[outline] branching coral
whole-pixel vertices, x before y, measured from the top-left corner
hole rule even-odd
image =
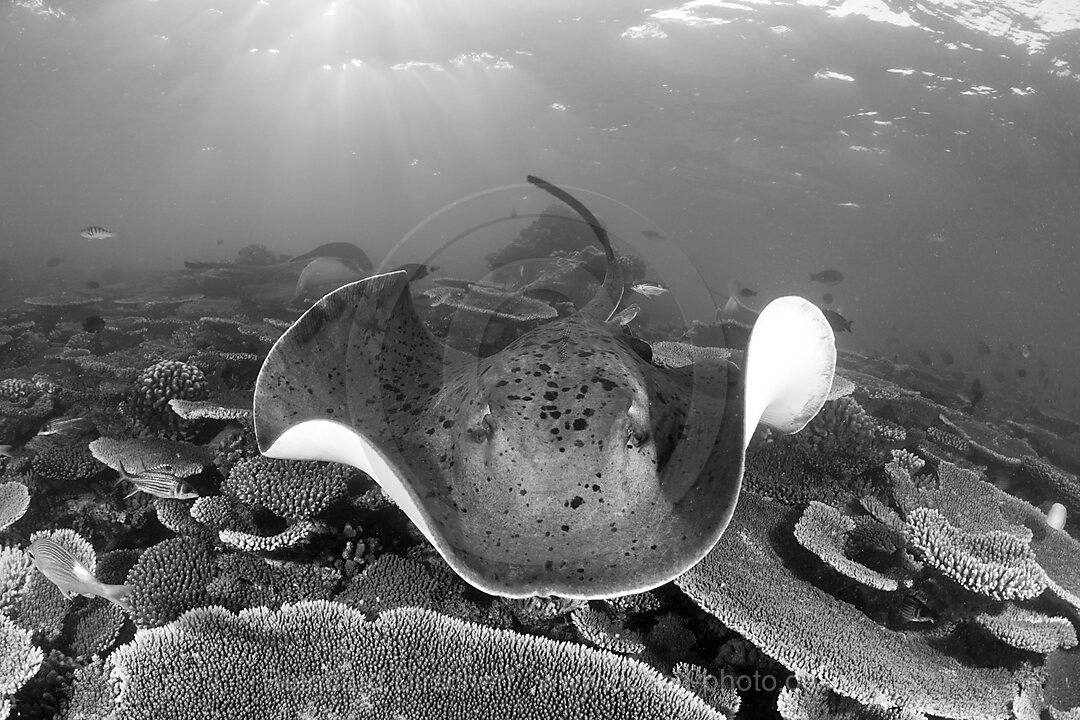
[[[50,443],[39,450],[33,458],[32,465],[35,477],[53,480],[61,480],[71,483],[79,483],[88,480],[105,468],[92,455],[84,443]]]
[[[242,420],[247,421],[251,419],[251,408],[224,407],[210,401],[201,401],[177,399],[173,399],[168,402],[171,409],[181,418],[187,420],[207,419],[216,420]]]
[[[1021,458],[1018,472],[1024,477],[1035,482],[1051,493],[1052,498],[1059,501],[1076,512],[1080,512],[1080,483],[1076,476],[1065,472],[1059,469],[1052,464],[1035,456],[1026,455]]]
[[[339,604],[313,600],[277,610],[253,609],[234,615],[220,608],[197,609],[167,627],[139,632],[133,641],[110,655],[95,684],[82,677],[73,703],[86,708],[78,694],[86,691],[107,702],[101,679],[116,683],[112,708],[99,707],[97,711],[120,719],[153,717],[161,720],[213,715],[232,718],[345,717],[501,718],[559,717],[568,720],[591,718],[610,720],[677,717],[689,720],[724,717],[696,697],[640,663],[584,647],[487,628],[418,609],[390,610],[371,623],[361,613]]]
[[[219,531],[219,538],[221,542],[232,548],[246,552],[257,553],[270,553],[295,547],[304,544],[315,534],[323,530],[321,523],[303,520],[290,525],[280,532],[273,535],[259,535],[237,530],[228,529]]]
[[[830,457],[838,455],[856,458],[871,458],[875,453],[875,427],[871,418],[853,397],[842,397],[825,403],[821,410],[795,437],[809,448],[815,455]]]
[[[175,619],[189,609],[208,604],[207,587],[216,575],[217,570],[210,547],[205,541],[189,537],[177,537],[157,544],[147,550],[128,574],[126,583],[134,586],[130,599],[136,624],[143,628],[163,625]]]
[[[346,494],[347,478],[356,472],[346,466],[338,464],[272,459],[261,456],[240,461],[232,469],[227,480],[222,485],[222,491],[247,505],[264,508],[278,516],[292,520],[309,520],[321,513],[332,503]]]
[[[741,699],[731,683],[725,684],[709,674],[705,668],[688,663],[677,663],[673,669],[672,674],[684,687],[700,697],[712,707],[723,713],[728,720],[733,720],[740,709]]]
[[[745,492],[737,505],[732,522],[714,549],[701,562],[674,582],[701,606],[790,669],[810,674],[841,694],[867,705],[904,707],[909,710],[951,718],[1004,717],[1012,700],[1014,681],[1007,671],[965,665],[917,634],[893,631],[882,627],[853,606],[839,600],[798,577],[787,567],[780,553],[791,553],[781,543],[785,527],[794,522],[789,511]]]
[[[131,400],[131,408],[138,431],[165,436],[183,435],[188,429],[188,424],[169,409],[168,402],[173,399],[194,400],[205,400],[207,395],[207,382],[203,372],[193,365],[178,360],[162,360],[144,370],[136,380]]]
[[[439,609],[460,594],[460,586],[448,583],[423,562],[391,554],[383,554],[369,564],[361,574],[351,579],[347,588],[337,596],[337,600],[370,613],[406,606],[413,606]]]
[[[208,594],[214,603],[236,610],[257,606],[277,607],[284,603],[306,600],[330,599],[336,589],[340,579],[334,571],[318,566],[294,563],[272,564],[258,557],[242,553],[224,553],[217,558],[219,573],[208,587]]]

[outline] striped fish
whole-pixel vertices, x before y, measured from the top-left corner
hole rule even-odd
[[[33,541],[27,551],[35,567],[49,580],[55,584],[65,598],[80,595],[91,597],[101,597],[117,605],[129,613],[133,612],[128,599],[133,590],[132,585],[111,585],[100,582],[72,553],[65,545],[55,540],[50,535]]]
[[[83,228],[80,232],[81,236],[89,240],[102,240],[116,237],[116,233],[110,231],[102,227],[92,225]]]
[[[200,496],[171,471],[171,466],[164,465],[147,468],[130,475],[121,462],[120,479],[129,481],[137,488],[126,497],[133,495],[137,492],[141,491],[156,497],[182,500],[193,499]]]
[[[926,623],[933,622],[933,618],[921,592],[913,591],[906,594],[903,599],[901,604],[900,611],[901,618],[906,622],[911,623]]]

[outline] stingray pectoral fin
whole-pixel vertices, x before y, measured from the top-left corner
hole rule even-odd
[[[449,352],[429,335],[412,307],[405,271],[373,276],[347,285],[321,298],[275,342],[261,368],[255,387],[253,414],[256,436],[261,452],[276,458],[335,461],[350,464],[370,474],[428,536],[428,523],[417,510],[414,498],[403,482],[409,462],[400,443],[433,390],[442,384],[443,363]]]
[[[827,320],[817,307],[802,297],[789,296],[776,299],[763,309],[753,329],[747,350],[746,379],[745,443],[749,440],[759,422],[784,433],[797,433],[817,414],[829,395],[835,370],[836,354],[834,334]]]
[[[292,425],[279,435],[263,452],[267,457],[300,460],[319,460],[343,463],[359,469],[376,479],[385,492],[429,539],[435,537],[430,530],[426,515],[422,513],[412,493],[407,488],[401,468],[385,454],[378,444],[344,424],[328,420],[309,420]],[[441,544],[432,540],[438,548]]]

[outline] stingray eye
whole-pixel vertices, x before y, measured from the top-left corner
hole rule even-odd
[[[470,435],[475,441],[480,442],[491,439],[495,430],[495,422],[490,412],[484,414],[480,421],[468,431]]]
[[[649,440],[650,436],[650,424],[647,409],[641,404],[635,402],[630,405],[627,414],[627,436],[626,443],[628,448],[632,448],[639,447]]]

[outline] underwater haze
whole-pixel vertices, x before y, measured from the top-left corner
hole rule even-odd
[[[1080,710],[1080,521],[1080,3],[1076,0],[510,0],[3,0],[0,22],[0,659],[17,680],[0,680],[0,718],[197,717],[199,704],[226,717],[599,717],[805,718],[829,703],[837,715],[899,707],[912,718],[1076,717]],[[616,440],[536,450],[529,441],[495,444],[510,425],[435,360],[421,325],[504,384],[523,383],[514,403],[563,393],[539,414],[568,433],[600,425],[613,381],[542,353],[530,355],[530,335],[604,302],[621,282],[597,337],[567,324],[579,359],[621,348],[628,375],[640,373],[653,426],[635,426],[640,403],[615,413]],[[820,343],[783,331],[765,354],[794,356],[822,372],[796,383],[820,409],[783,425],[742,421],[751,329],[773,300],[798,295]],[[528,519],[489,530],[527,490],[532,458],[608,471],[624,444],[656,452],[644,487],[625,491],[671,513],[605,516],[569,546],[595,546],[601,572],[552,543],[611,493],[598,471],[566,496],[533,491]],[[297,672],[295,697],[273,685],[299,651],[286,640],[310,636],[327,663],[347,663],[376,644],[403,663],[363,669],[394,690],[386,698],[357,679],[337,706]],[[718,469],[687,485],[722,488],[691,503],[658,481],[688,426],[718,407],[701,425],[728,444]],[[383,357],[347,332],[343,305],[404,318]],[[680,387],[680,368],[719,365],[734,394],[713,406]],[[365,406],[339,369],[365,367],[371,377],[397,372]],[[210,691],[222,665],[258,686],[246,708],[234,686]],[[386,679],[430,669],[450,688],[442,693]],[[293,432],[288,420],[309,415],[356,433]],[[528,524],[551,556],[537,560],[516,545]],[[451,677],[492,692],[467,711]],[[466,657],[502,657],[496,669],[459,666],[447,644]],[[491,559],[515,547],[528,582]],[[555,699],[515,716],[518,695]],[[386,405],[385,428],[360,408]],[[630,547],[649,572],[630,578]],[[552,639],[586,646],[571,658]],[[109,674],[131,684],[109,696]],[[221,654],[218,667],[185,661]],[[410,274],[351,284],[401,268]]]
[[[232,260],[238,247],[258,242],[280,253],[298,253],[329,241],[358,241],[377,262],[409,230],[448,203],[534,175],[608,196],[652,220],[710,285],[725,294],[731,281],[755,288],[761,300],[794,292],[821,301],[809,273],[835,267],[846,275],[832,306],[855,323],[840,345],[916,363],[915,350],[947,351],[973,368],[979,339],[997,351],[1029,344],[1051,375],[1047,388],[1018,386],[1036,401],[1074,412],[1080,407],[1072,361],[1080,351],[1078,259],[1077,12],[1069,3],[866,2],[694,2],[658,8],[630,3],[253,3],[236,5],[111,2],[88,5],[17,1],[2,9],[0,98],[0,238],[6,259],[36,286],[81,280],[83,273],[118,262],[150,268],[176,268],[182,260]],[[119,233],[116,247],[82,240],[77,230],[96,223]],[[709,308],[687,307],[689,317],[709,320]],[[45,260],[62,256],[65,262],[50,273]],[[1022,364],[1008,357],[1010,379]],[[690,278],[668,277],[675,290]]]

